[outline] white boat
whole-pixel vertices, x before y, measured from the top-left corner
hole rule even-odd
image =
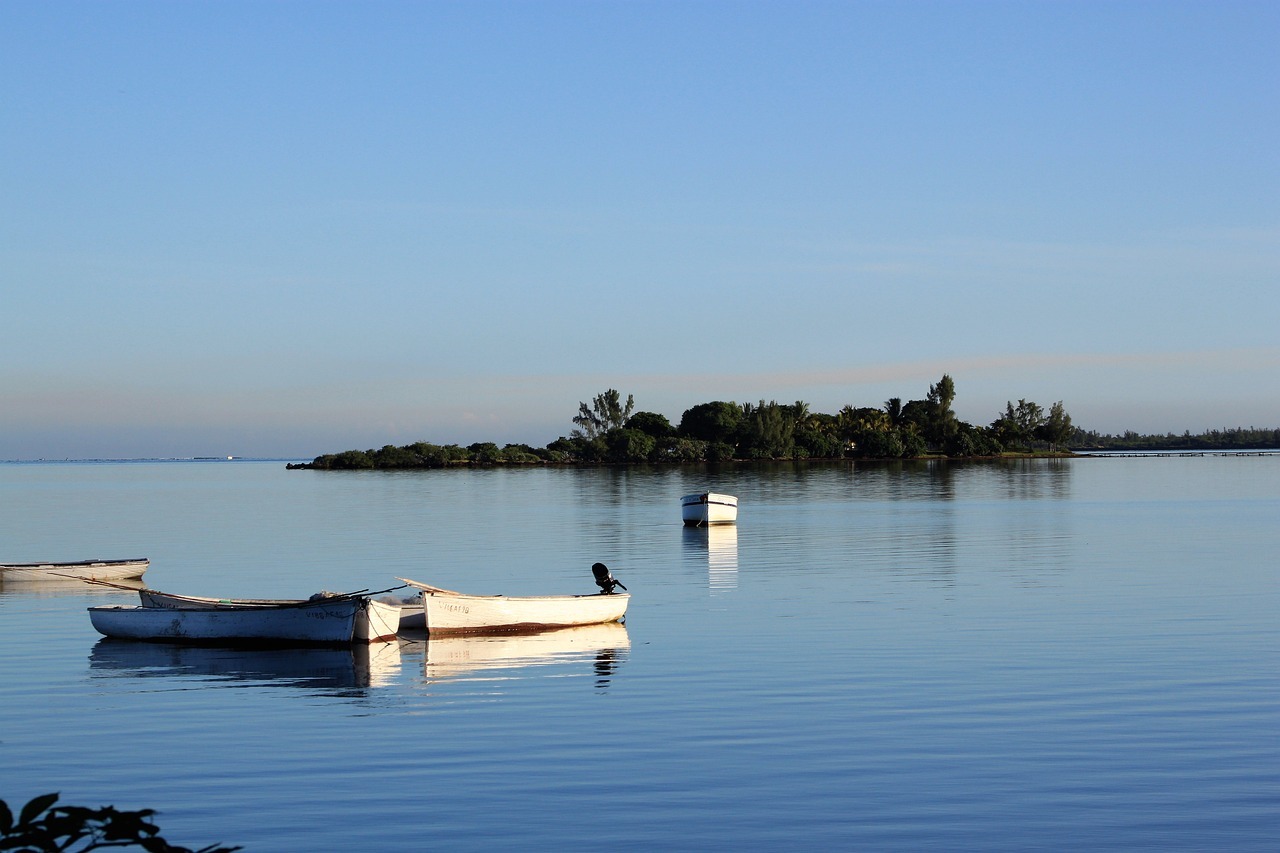
[[[738,499],[734,496],[709,492],[684,495],[681,499],[682,519],[684,524],[691,526],[703,526],[717,524],[730,524],[736,522],[738,507]]]
[[[399,579],[423,591],[421,596],[425,629],[430,636],[475,634],[535,632],[559,628],[615,622],[623,620],[629,601],[629,593],[602,593],[585,595],[513,596],[492,595],[488,596],[474,595],[447,590],[404,578]]]
[[[78,579],[110,581],[141,578],[149,566],[149,560],[145,558],[111,560],[88,560],[73,562],[33,563],[0,564],[0,579],[17,581]]]
[[[254,607],[265,608],[301,605],[318,599],[346,597],[350,596],[326,596],[320,593],[310,599],[237,599],[192,596],[168,593],[145,588],[138,591],[142,607],[177,609],[225,609],[241,607]],[[394,639],[398,631],[401,617],[401,605],[366,597],[368,606],[357,613],[352,639],[356,642],[373,642]]]
[[[113,605],[87,608],[94,628],[107,637],[162,642],[250,645],[343,645],[369,641],[356,639],[356,625],[374,603],[364,596],[333,596],[296,603],[266,605],[258,604],[199,607],[160,607]]]

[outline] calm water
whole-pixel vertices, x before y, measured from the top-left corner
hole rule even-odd
[[[589,564],[603,560],[634,594],[626,628],[537,638],[392,644],[367,654],[177,649],[100,640],[84,608],[134,597],[80,586],[0,587],[0,796],[12,805],[56,789],[67,803],[157,809],[164,836],[182,845],[241,844],[251,851],[601,849],[1275,850],[1280,817],[1280,457],[1111,459],[960,465],[818,465],[736,470],[518,470],[389,474],[288,471],[278,463],[0,464],[0,559],[21,561],[150,556],[149,586],[184,593],[269,597],[396,585],[396,575],[480,593],[592,592]],[[736,529],[688,530],[679,523],[679,495],[709,487],[741,497]]]

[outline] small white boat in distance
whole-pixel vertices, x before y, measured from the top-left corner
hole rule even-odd
[[[127,606],[119,605],[88,607],[93,627],[107,637],[157,642],[270,646],[295,645],[348,645],[372,640],[357,639],[357,622],[362,618],[368,619],[368,610],[378,603],[362,596],[333,596],[287,604],[231,604],[197,607]]]
[[[69,578],[108,581],[141,578],[149,566],[149,560],[145,558],[111,560],[88,560],[71,562],[0,564],[0,579],[20,581],[43,580],[65,580]]]
[[[683,524],[691,526],[703,526],[715,524],[729,524],[737,522],[738,500],[735,496],[708,492],[685,495],[681,498],[682,516]]]
[[[228,599],[174,594],[145,588],[138,591],[142,607],[177,609],[223,609],[241,607],[266,607],[297,606],[318,600],[349,597],[353,596],[318,594],[309,599]],[[352,638],[353,642],[376,642],[394,639],[398,632],[401,615],[400,605],[367,597],[367,607],[358,612]]]
[[[520,597],[496,595],[484,596],[455,592],[404,578],[399,579],[421,590],[425,630],[431,636],[507,633],[529,633],[569,627],[617,622],[624,618],[629,601],[629,593],[612,593],[612,587],[619,584],[605,571],[604,579],[597,571],[597,582],[605,592],[587,595],[557,595]]]

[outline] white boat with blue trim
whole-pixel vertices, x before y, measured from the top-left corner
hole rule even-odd
[[[186,598],[186,602],[154,605],[108,605],[87,608],[94,628],[106,637],[172,643],[248,645],[346,645],[394,639],[399,620],[399,609],[360,595],[335,595],[295,601],[240,603],[228,600]]]
[[[175,594],[146,588],[138,590],[141,605],[145,607],[176,609],[226,609],[240,607],[262,607],[297,606],[311,601],[342,597],[362,597],[357,594],[333,594],[319,593],[308,599],[246,599],[206,597]],[[364,596],[369,605],[357,614],[353,635],[353,642],[372,642],[394,639],[398,631],[401,613],[400,604]]]
[[[578,626],[618,622],[624,618],[630,598],[629,593],[615,593],[615,587],[627,588],[612,576],[602,563],[593,565],[596,582],[603,590],[598,594],[526,596],[474,595],[448,590],[405,578],[398,578],[421,591],[423,627],[430,636],[507,633],[529,633]]]
[[[681,503],[683,524],[690,526],[704,526],[716,524],[731,524],[736,522],[738,510],[738,500],[735,496],[711,492],[701,492],[682,496]]]

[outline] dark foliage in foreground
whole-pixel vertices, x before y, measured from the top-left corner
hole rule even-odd
[[[159,835],[159,829],[151,820],[155,810],[122,811],[110,806],[93,809],[75,806],[55,806],[60,794],[52,793],[35,797],[15,816],[5,801],[0,800],[0,851],[18,851],[22,853],[78,853],[107,848],[137,848],[154,853],[231,853],[242,848],[213,845],[196,850],[171,844]]]
[[[957,458],[997,457],[1009,453],[1059,453],[1076,449],[1212,449],[1280,447],[1280,430],[1227,430],[1198,436],[1104,436],[1075,427],[1061,400],[1046,409],[1031,400],[1010,401],[987,427],[959,421],[952,408],[956,392],[952,377],[944,374],[923,399],[906,401],[893,397],[880,408],[844,406],[835,414],[814,413],[802,400],[792,404],[713,401],[690,407],[675,426],[662,414],[634,410],[633,398],[611,389],[580,405],[573,432],[540,449],[522,444],[436,445],[424,442],[406,446],[323,455],[300,467],[330,470],[432,468],[468,465],[686,463],[812,459],[904,459],[934,456]]]

